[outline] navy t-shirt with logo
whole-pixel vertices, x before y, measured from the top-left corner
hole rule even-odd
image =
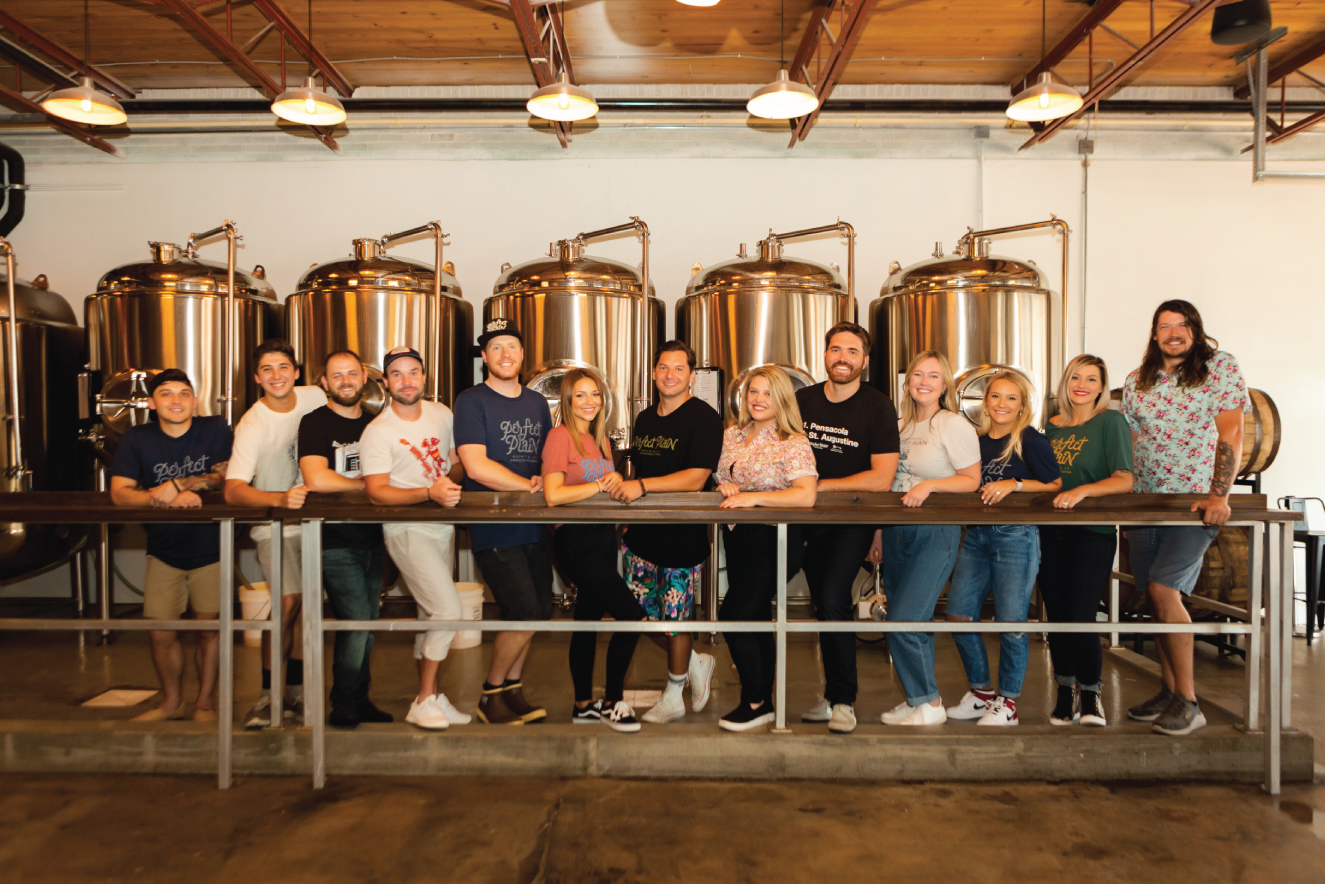
[[[231,456],[232,432],[222,416],[194,417],[187,432],[177,438],[166,434],[156,421],[127,430],[117,448],[110,475],[131,479],[144,489],[149,490],[170,480],[203,475],[213,470],[217,464],[227,462]],[[190,570],[219,562],[219,526],[214,523],[185,523],[169,524],[149,523],[145,526],[148,540],[146,553],[175,568]]]
[[[1046,437],[1033,427],[1026,427],[1022,433],[1022,458],[1013,451],[1006,461],[998,461],[1007,449],[1008,438],[993,439],[986,435],[979,436],[982,466],[981,475],[981,484],[1010,479],[1032,480],[1047,484],[1061,478],[1061,473],[1052,446]]]
[[[511,398],[498,393],[486,383],[481,383],[459,394],[454,405],[454,435],[456,448],[469,444],[484,445],[489,459],[524,477],[532,477],[541,473],[543,445],[553,425],[547,400],[541,395],[522,386],[518,397]],[[546,527],[539,525],[482,523],[470,526],[472,550],[477,551],[535,543],[546,537]],[[462,488],[466,491],[490,490],[466,473]]]

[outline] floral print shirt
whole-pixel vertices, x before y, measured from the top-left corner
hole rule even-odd
[[[746,441],[755,428],[752,423],[743,428],[731,427],[724,432],[722,451],[715,476],[717,484],[737,483],[743,491],[775,491],[788,489],[796,479],[808,476],[817,478],[816,463],[813,450],[806,435],[795,435],[782,442],[774,426],[765,427],[747,446]]]
[[[1218,435],[1215,420],[1220,413],[1235,409],[1250,413],[1252,409],[1243,375],[1235,358],[1227,352],[1217,350],[1207,365],[1209,372],[1206,381],[1199,387],[1181,389],[1174,377],[1161,372],[1155,385],[1144,394],[1136,388],[1139,370],[1131,372],[1124,384],[1122,410],[1130,427],[1137,435],[1134,449],[1136,492],[1208,494],[1213,479]]]

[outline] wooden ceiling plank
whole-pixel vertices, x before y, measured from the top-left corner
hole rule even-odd
[[[298,26],[274,0],[252,0],[253,4],[277,26],[285,37],[294,45],[295,49],[321,71],[327,84],[333,87],[342,97],[352,97],[354,88],[324,53],[313,44]]]
[[[1325,33],[1319,38],[1303,47],[1271,66],[1267,76],[1267,83],[1274,83],[1312,62],[1325,55]],[[1245,99],[1250,97],[1250,85],[1244,85],[1234,92],[1234,98]]]
[[[135,91],[114,77],[84,62],[72,52],[4,11],[0,11],[0,25],[42,53],[83,76],[91,77],[95,83],[119,99],[133,99],[136,95]]]
[[[529,0],[509,0],[509,6],[529,64],[533,72],[538,88],[549,85],[555,80],[555,74],[552,69],[550,53],[545,53],[541,44],[541,33],[535,13]],[[553,121],[556,134],[559,142],[564,150],[570,146],[570,128],[567,123],[560,121]],[[565,62],[569,71],[569,53],[566,53]],[[549,14],[556,13],[554,9],[549,8]]]
[[[1012,94],[1017,94],[1035,81],[1039,74],[1063,62],[1080,44],[1086,37],[1122,4],[1123,0],[1097,0],[1094,6],[1046,53],[1044,58],[1010,86]]]
[[[0,83],[0,102],[20,111],[43,116],[52,127],[81,142],[118,158],[124,158],[125,154],[119,147],[87,132],[74,124],[45,113],[40,105],[6,86]]]
[[[833,42],[820,68],[819,81],[814,87],[819,103],[815,110],[793,123],[792,136],[788,148],[805,139],[839,80],[859,42],[878,0],[857,0],[846,11],[846,17],[841,32]],[[813,35],[813,46],[817,48],[819,35],[834,10],[831,2],[816,22],[814,31],[807,30],[802,42],[802,49]]]
[[[1113,69],[1096,80],[1095,85],[1084,98],[1082,107],[1073,113],[1049,122],[1042,131],[1037,132],[1018,149],[1024,150],[1050,138],[1107,95],[1123,81],[1134,69],[1164,48],[1167,44],[1183,32],[1205,13],[1216,5],[1220,0],[1196,0],[1187,10],[1181,13],[1165,28],[1136,52]]]

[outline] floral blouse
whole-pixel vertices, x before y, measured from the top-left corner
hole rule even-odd
[[[1155,385],[1144,394],[1136,389],[1138,371],[1132,371],[1124,385],[1122,410],[1132,430],[1137,433],[1134,455],[1137,493],[1182,493],[1205,494],[1209,492],[1214,470],[1218,435],[1215,420],[1220,413],[1235,409],[1250,413],[1251,405],[1244,379],[1236,359],[1226,351],[1217,351],[1207,365],[1209,372],[1206,383],[1194,388],[1180,388],[1173,377],[1161,372]]]
[[[774,426],[765,427],[747,446],[746,441],[755,426],[752,422],[744,428],[732,427],[725,431],[720,459],[714,476],[718,484],[737,483],[743,491],[775,491],[788,489],[796,479],[808,476],[818,478],[815,457],[807,435],[793,435],[785,441],[781,441]]]

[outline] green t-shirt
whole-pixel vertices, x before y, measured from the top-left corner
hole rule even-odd
[[[1119,412],[1107,409],[1080,426],[1058,427],[1049,422],[1045,429],[1059,466],[1063,481],[1062,491],[1103,480],[1120,470],[1134,472],[1131,432],[1125,417]],[[1101,533],[1113,533],[1114,527],[1092,526],[1091,530]]]

